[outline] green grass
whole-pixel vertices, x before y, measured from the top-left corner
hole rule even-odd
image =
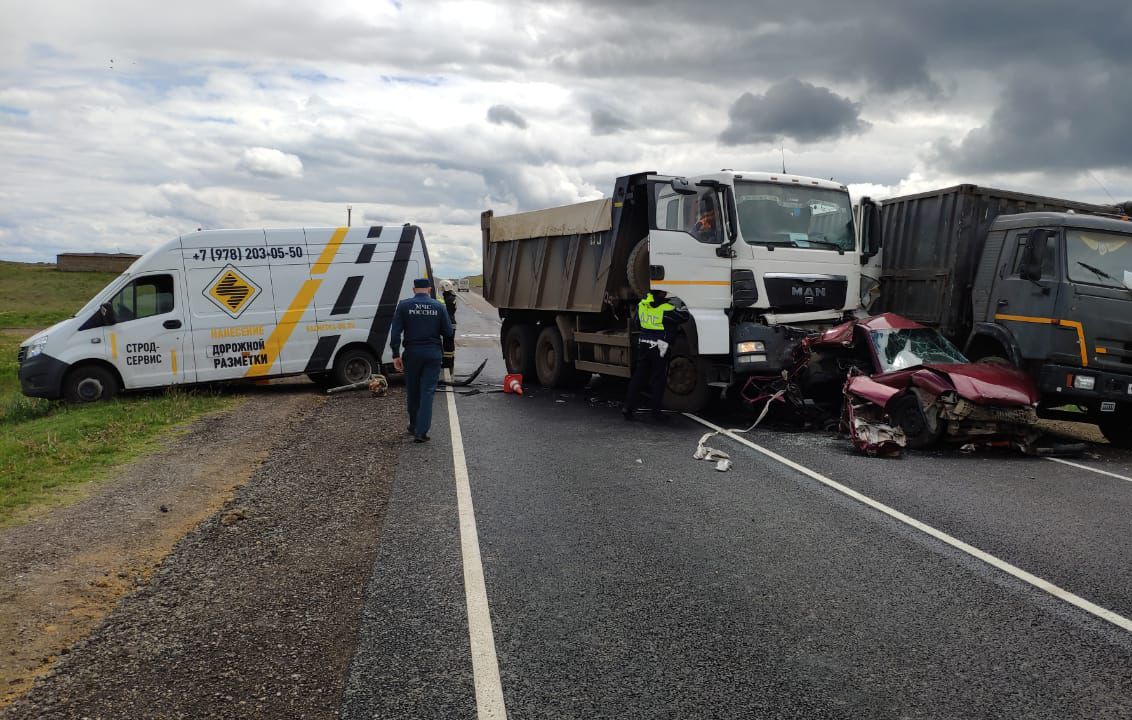
[[[109,402],[75,406],[21,396],[18,385],[16,355],[22,335],[0,334],[0,525],[10,521],[21,511],[37,506],[56,503],[74,495],[81,485],[107,477],[114,468],[158,446],[160,441],[197,416],[230,406],[236,399],[203,392],[172,390],[161,393],[130,396]]]
[[[0,261],[0,328],[42,328],[71,316],[112,280],[118,276],[114,273],[96,272],[60,272],[51,265],[30,264]]]

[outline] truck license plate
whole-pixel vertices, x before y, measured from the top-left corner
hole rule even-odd
[[[1116,402],[1107,401],[1102,403],[1100,408],[1101,412],[1115,412],[1116,406]]]

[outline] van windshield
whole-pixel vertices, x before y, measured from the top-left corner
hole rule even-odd
[[[1068,276],[1071,281],[1117,288],[1132,286],[1132,235],[1080,229],[1069,229],[1066,234]]]
[[[736,209],[742,238],[749,244],[769,245],[841,251],[852,251],[855,244],[850,198],[847,192],[834,189],[802,185],[740,181],[735,184]]]

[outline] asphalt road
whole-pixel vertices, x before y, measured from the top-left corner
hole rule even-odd
[[[501,394],[485,383],[478,394],[454,396],[463,448],[454,458],[446,396],[437,398],[433,443],[406,448],[395,480],[342,711],[344,717],[475,717],[502,716],[490,693],[494,678],[468,637],[484,638],[474,599],[469,614],[467,518],[460,518],[454,474],[465,459],[476,523],[471,536],[482,568],[499,688],[508,717],[1132,718],[1132,634],[818,482],[803,472],[722,436],[708,443],[730,453],[735,467],[724,474],[691,457],[704,427],[681,416],[666,425],[623,422],[615,406],[624,387],[613,382],[577,394],[538,390],[523,397]],[[911,453],[898,460],[870,459],[851,453],[844,438],[779,428],[748,433],[751,441],[1123,617],[1132,617],[1131,481],[1054,462],[1005,454]],[[457,372],[467,372],[486,357],[485,382],[501,380],[496,314],[478,297],[460,293]],[[1099,447],[1079,464],[1132,478],[1130,456]]]

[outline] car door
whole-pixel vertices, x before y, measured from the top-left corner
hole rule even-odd
[[[184,349],[187,330],[182,302],[178,302],[181,273],[175,269],[140,275],[129,282],[110,299],[113,322],[105,328],[106,339],[112,360],[128,389],[151,387],[182,383],[186,377],[186,366]]]

